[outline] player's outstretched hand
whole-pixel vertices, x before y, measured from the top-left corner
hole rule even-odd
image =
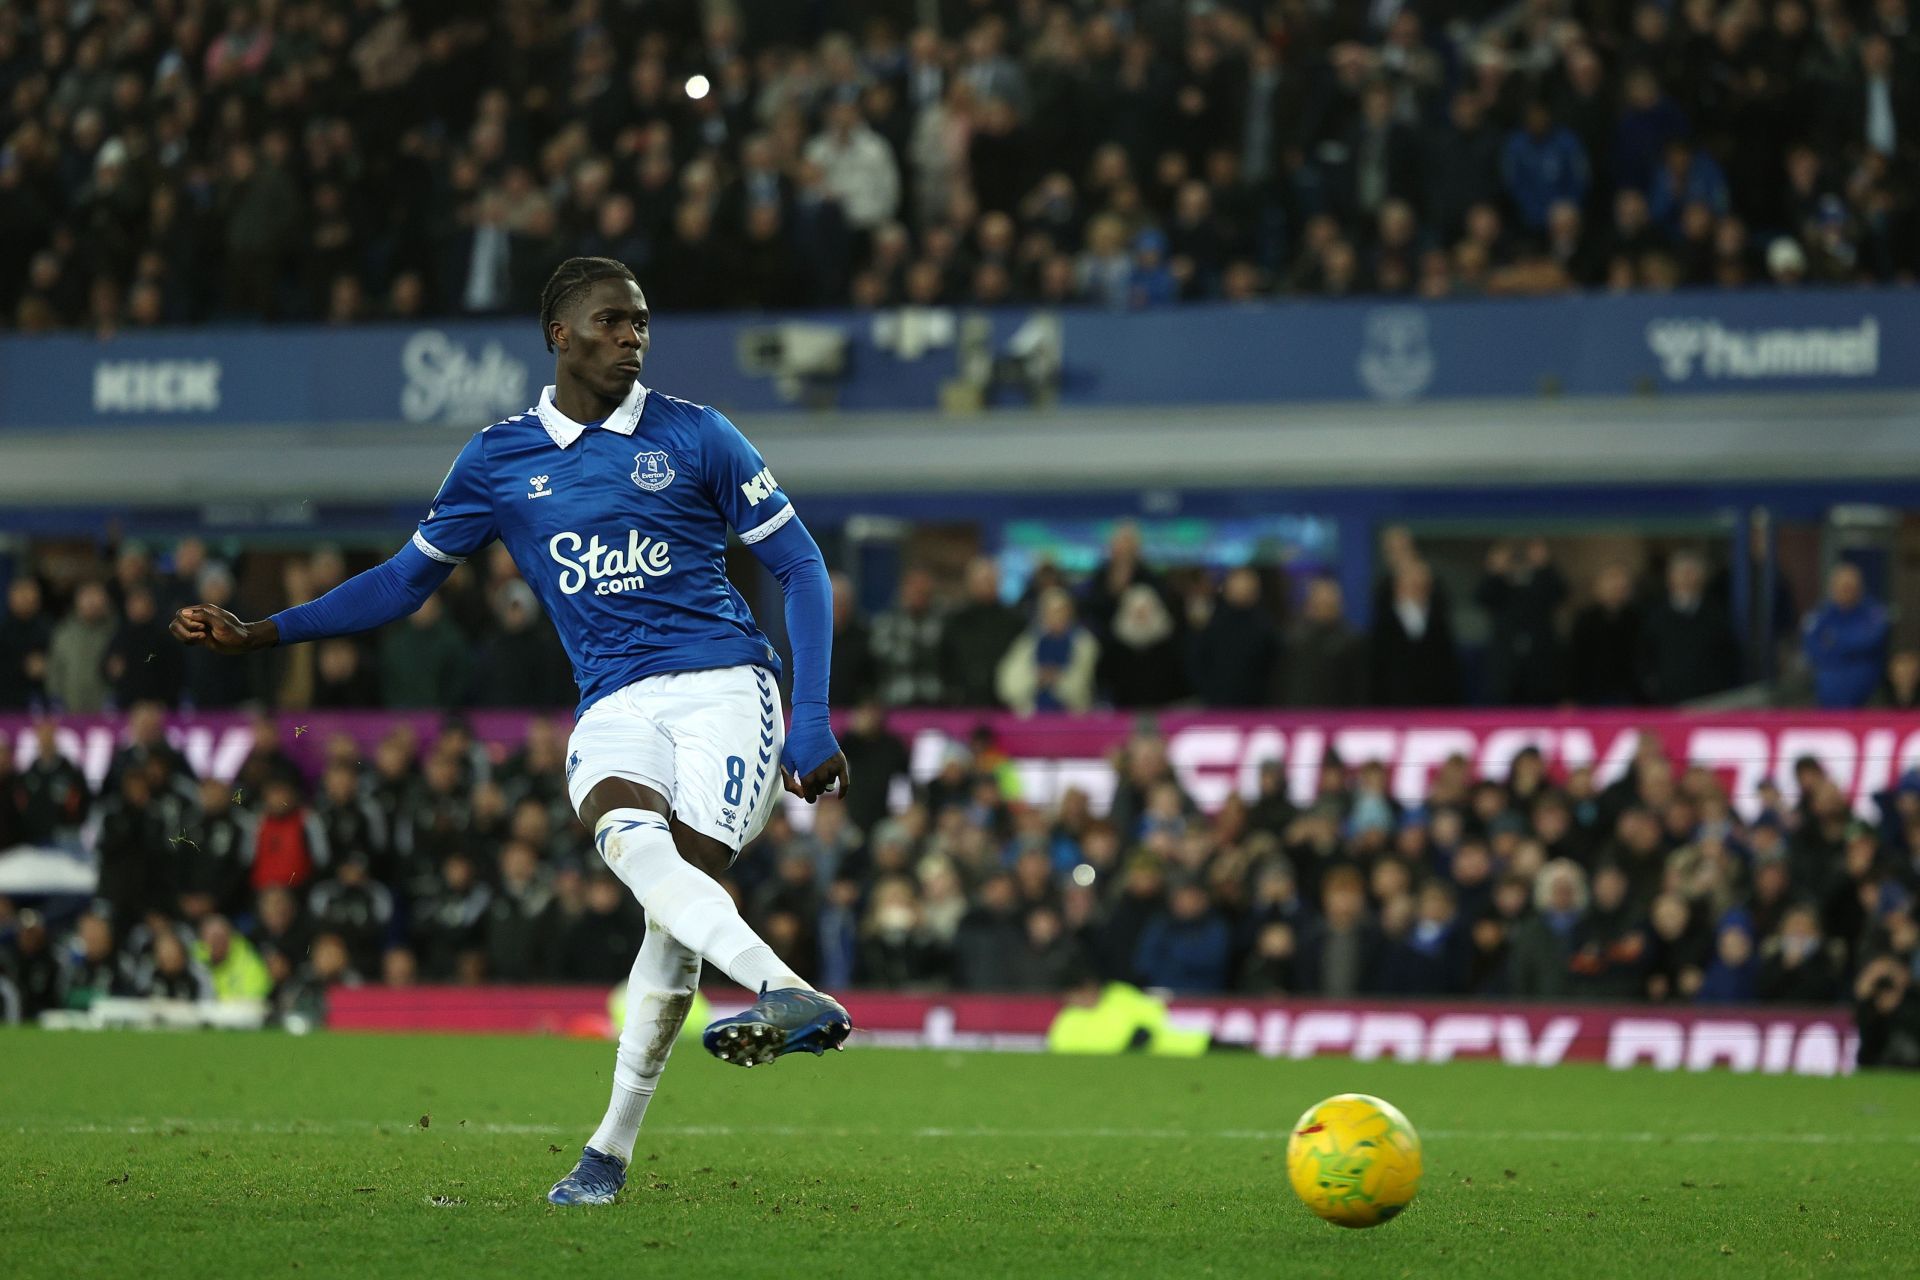
[[[216,605],[203,603],[184,607],[176,611],[169,629],[175,638],[189,645],[200,645],[220,654],[243,654],[271,644],[273,638],[263,633],[262,624],[247,624],[229,611]]]
[[[821,795],[834,794],[843,799],[848,793],[851,777],[850,768],[843,752],[838,752],[803,778],[788,770],[782,768],[782,776],[786,790],[811,804]]]

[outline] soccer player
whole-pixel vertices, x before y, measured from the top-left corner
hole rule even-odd
[[[830,791],[845,796],[851,772],[829,728],[827,701],[832,603],[823,557],[759,453],[721,412],[652,391],[638,381],[650,340],[650,310],[629,268],[609,258],[570,258],[558,267],[542,291],[541,322],[556,374],[535,407],[488,427],[467,441],[410,541],[385,563],[349,579],[318,599],[251,623],[209,603],[180,608],[170,627],[180,641],[234,654],[373,629],[415,611],[461,562],[500,537],[557,627],[582,693],[566,765],[571,800],[606,864],[642,903],[649,928],[631,973],[610,1107],[574,1170],[548,1193],[553,1204],[608,1204],[621,1189],[640,1124],[696,990],[703,959],[758,996],[750,1010],[707,1027],[702,1043],[719,1059],[750,1067],[796,1050],[838,1049],[852,1027],[845,1008],[804,981],[750,928],[716,878],[770,817],[781,784],[810,803]],[[781,581],[794,660],[792,725],[783,731],[777,683],[781,662],[723,570],[728,526]]]

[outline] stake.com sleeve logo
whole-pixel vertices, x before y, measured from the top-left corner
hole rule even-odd
[[[563,531],[552,535],[548,543],[549,556],[562,568],[557,585],[564,594],[575,595],[592,582],[593,594],[602,596],[645,589],[649,581],[661,578],[672,571],[669,544],[629,530],[625,547],[606,545],[597,533],[586,541],[577,532]]]

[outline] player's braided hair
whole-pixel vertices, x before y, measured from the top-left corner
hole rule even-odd
[[[570,303],[576,294],[603,279],[618,278],[634,281],[635,277],[629,268],[619,261],[604,257],[574,257],[565,260],[555,269],[542,290],[540,319],[547,349],[554,350],[550,327],[559,310]]]

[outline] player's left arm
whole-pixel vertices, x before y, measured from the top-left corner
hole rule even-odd
[[[849,766],[831,731],[828,704],[832,624],[831,586],[822,554],[757,450],[722,414],[709,409],[713,422],[706,439],[705,478],[718,509],[756,556],[781,583],[793,660],[791,721],[780,761],[787,790],[811,802],[824,794],[846,795],[851,781]]]

